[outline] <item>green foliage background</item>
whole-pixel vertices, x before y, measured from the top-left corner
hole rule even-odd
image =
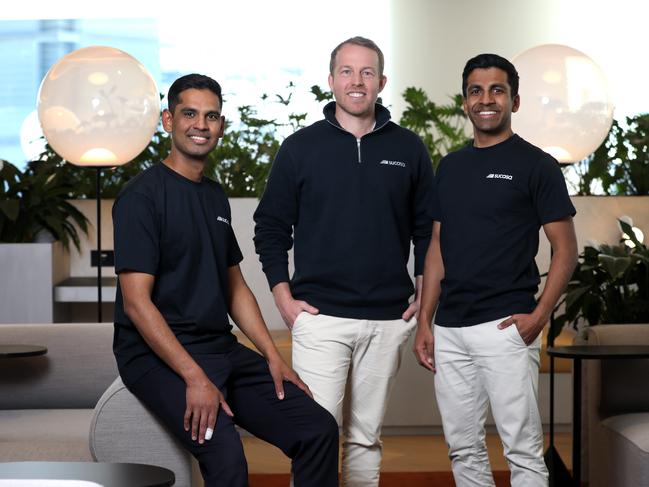
[[[0,242],[31,242],[39,232],[46,230],[66,245],[79,245],[79,236],[75,226],[70,222],[75,222],[83,233],[87,233],[87,220],[67,199],[96,198],[96,170],[66,163],[47,143],[44,151],[22,171],[8,162],[4,163],[0,173]],[[284,110],[278,119],[261,118],[256,107],[249,105],[238,107],[238,123],[227,128],[224,137],[209,157],[205,169],[205,175],[221,183],[229,197],[261,197],[272,163],[285,135],[294,132],[304,125],[307,113],[296,113],[290,109],[295,87],[291,82],[285,93],[262,97],[262,103],[278,103]],[[412,130],[422,137],[429,151],[435,167],[443,155],[464,145],[470,139],[464,134],[465,118],[461,108],[462,97],[456,94],[448,104],[434,104],[421,88],[407,88],[403,94],[406,108],[400,121],[401,125]],[[130,163],[114,168],[101,170],[100,191],[102,198],[115,198],[123,186],[132,178],[150,166],[163,160],[169,154],[171,141],[160,126],[145,149]],[[314,85],[310,90],[316,101],[325,102],[334,98],[331,92]]]

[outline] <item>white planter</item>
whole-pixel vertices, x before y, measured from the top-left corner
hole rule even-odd
[[[58,241],[53,243],[36,243],[0,244],[0,323],[49,323],[54,321],[55,315],[53,299],[53,288],[56,283],[61,281],[69,275],[69,254]]]

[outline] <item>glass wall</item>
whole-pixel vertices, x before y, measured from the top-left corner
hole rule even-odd
[[[362,1],[350,5],[343,0],[333,0],[325,4],[287,0],[200,3],[189,9],[178,3],[172,5],[147,1],[132,5],[120,0],[115,0],[101,9],[75,5],[71,2],[58,2],[55,10],[46,2],[34,1],[28,6],[12,6],[13,11],[0,14],[0,62],[4,75],[0,81],[0,157],[20,166],[40,152],[43,143],[35,110],[38,87],[48,69],[64,55],[79,48],[94,45],[107,45],[123,50],[137,59],[150,71],[163,94],[178,76],[192,72],[210,75],[220,82],[224,91],[224,113],[231,123],[236,123],[238,105],[254,105],[263,117],[272,118],[284,116],[288,113],[308,113],[307,123],[321,117],[321,107],[310,92],[311,85],[327,88],[329,53],[340,41],[355,35],[363,35],[374,39],[386,53],[388,76],[390,68],[390,17],[388,0]],[[282,104],[290,96],[289,108]]]

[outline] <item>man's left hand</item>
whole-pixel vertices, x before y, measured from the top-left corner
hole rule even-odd
[[[547,321],[546,319],[539,319],[533,314],[515,314],[503,321],[498,326],[499,329],[504,329],[512,325],[515,325],[521,337],[526,345],[530,345],[534,341],[541,331]]]
[[[290,382],[306,393],[309,397],[313,398],[313,395],[307,385],[302,381],[294,370],[286,364],[282,358],[279,357],[275,359],[272,359],[268,361],[270,372],[274,382],[277,396],[281,400],[283,400],[285,396],[284,392],[283,381],[285,380]]]

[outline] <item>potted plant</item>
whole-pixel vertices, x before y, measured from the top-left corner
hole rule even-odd
[[[580,255],[577,265],[564,295],[555,311],[559,310],[563,305],[563,311],[555,319],[555,326],[552,331],[556,336],[566,324],[577,329],[579,323],[589,326],[604,324],[649,323],[649,249],[638,240],[630,224],[622,220],[618,220],[621,228],[630,244],[621,243],[617,245],[588,245]]]
[[[64,174],[56,171],[56,161],[31,162],[23,172],[7,161],[0,161],[0,243],[31,243],[43,239],[60,240],[64,247],[68,248],[71,243],[78,248],[80,243],[78,229],[87,234],[87,219],[66,199],[73,188],[73,184]]]
[[[0,297],[0,323],[51,322],[54,318],[54,308],[52,300],[53,286],[69,273],[69,255],[67,251],[71,244],[79,249],[80,243],[79,232],[87,233],[87,219],[66,199],[72,188],[70,181],[62,174],[56,171],[56,162],[31,162],[23,172],[7,161],[0,161],[0,267],[3,279],[3,291]]]

